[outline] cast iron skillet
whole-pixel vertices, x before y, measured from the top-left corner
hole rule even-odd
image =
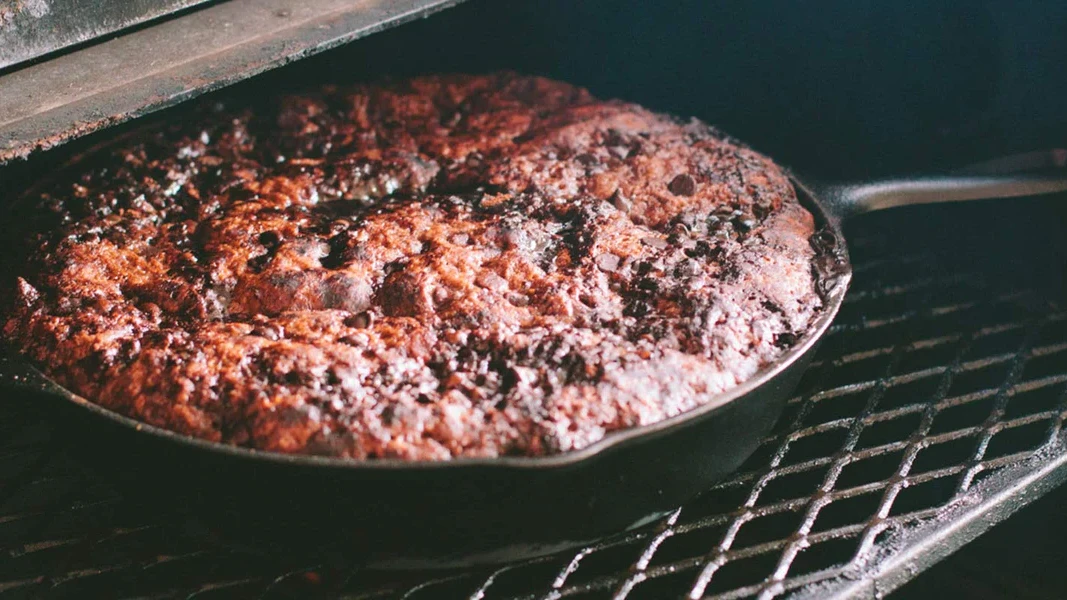
[[[739,467],[771,429],[843,301],[852,274],[840,221],[853,214],[900,205],[1041,194],[1067,190],[1067,151],[1047,151],[997,160],[948,176],[898,179],[847,185],[826,185],[793,177],[797,192],[823,228],[815,238],[828,254],[822,286],[827,305],[812,329],[778,360],[750,380],[701,407],[662,422],[618,432],[585,449],[556,456],[529,458],[458,459],[446,462],[364,461],[267,453],[193,439],[134,421],[96,405],[62,388],[17,357],[0,359],[0,385],[8,394],[33,403],[62,426],[57,437],[69,441],[78,455],[128,490],[145,496],[140,505],[163,510],[183,506],[220,536],[256,548],[281,545],[289,552],[310,552],[366,560],[369,564],[392,567],[445,566],[510,560],[554,551],[648,522],[674,508]]]

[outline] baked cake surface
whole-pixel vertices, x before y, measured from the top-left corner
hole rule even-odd
[[[108,408],[154,425],[201,438],[279,452],[430,460],[464,456],[542,455],[582,448],[615,430],[651,423],[692,409],[749,378],[796,342],[823,307],[814,282],[813,218],[798,202],[788,178],[770,160],[724,137],[700,121],[683,121],[619,101],[598,101],[583,89],[541,78],[502,73],[485,76],[437,76],[322,90],[239,106],[209,105],[123,138],[73,164],[24,200],[35,207],[29,257],[7,279],[13,291],[4,331],[9,343],[66,387]]]

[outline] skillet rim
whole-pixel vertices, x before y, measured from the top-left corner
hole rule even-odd
[[[736,387],[715,395],[706,403],[664,420],[609,432],[601,439],[583,448],[556,454],[537,456],[459,457],[442,460],[408,460],[396,458],[355,459],[339,457],[281,453],[225,444],[185,435],[139,421],[103,407],[63,387],[19,355],[10,353],[0,366],[0,388],[24,388],[55,397],[137,433],[147,435],[192,449],[271,464],[319,469],[417,472],[426,470],[488,468],[496,469],[541,470],[570,467],[589,461],[600,455],[660,434],[668,434],[670,430],[713,415],[719,410],[768,384],[810,351],[821,340],[836,317],[846,296],[853,272],[840,221],[815,195],[812,189],[784,168],[802,205],[813,213],[816,223],[816,234],[822,228],[833,235],[838,268],[832,287],[825,294],[822,312],[800,341],[776,360]],[[9,380],[19,381],[20,376],[5,372],[10,365],[21,371],[26,380],[13,386]]]

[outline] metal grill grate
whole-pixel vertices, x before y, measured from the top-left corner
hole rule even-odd
[[[337,565],[294,564],[282,556],[267,561],[210,542],[192,519],[174,523],[152,515],[152,507],[133,506],[48,443],[49,428],[16,401],[0,405],[0,598],[109,596],[151,598],[284,597],[538,599],[655,598],[683,596],[717,598],[772,597],[783,595],[830,597],[867,596],[900,583],[1062,478],[1067,457],[1060,430],[1067,411],[1067,313],[1057,307],[1064,265],[1053,254],[1019,267],[1031,247],[1013,245],[1010,231],[976,246],[974,232],[951,223],[991,221],[996,209],[982,206],[924,210],[925,226],[912,235],[886,235],[885,231],[909,231],[912,213],[873,216],[851,230],[857,275],[851,296],[777,428],[739,473],[657,523],[581,550],[499,568],[443,573],[372,573]],[[1035,222],[1064,219],[1054,201],[1033,204]],[[925,239],[924,231],[937,232],[940,239]],[[1053,226],[1048,239],[1063,238]],[[1028,236],[1023,223],[1014,235]]]

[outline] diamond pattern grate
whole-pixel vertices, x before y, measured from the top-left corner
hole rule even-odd
[[[375,573],[323,565],[291,564],[283,556],[272,562],[208,543],[194,521],[169,522],[153,517],[151,507],[133,506],[50,445],[48,428],[13,401],[0,405],[0,598],[85,597],[105,592],[111,598],[468,598],[484,600],[700,597],[724,599],[812,594],[827,597],[864,578],[901,551],[901,536],[921,525],[929,535],[944,535],[991,475],[1015,476],[1062,457],[1061,432],[1067,412],[1067,316],[1045,289],[991,273],[981,259],[962,269],[945,259],[945,248],[962,242],[951,234],[919,244],[883,233],[904,225],[901,217],[877,215],[852,230],[856,273],[853,291],[775,431],[732,479],[720,484],[658,522],[578,551],[496,568],[444,573]],[[958,218],[961,212],[942,212],[941,218]]]

